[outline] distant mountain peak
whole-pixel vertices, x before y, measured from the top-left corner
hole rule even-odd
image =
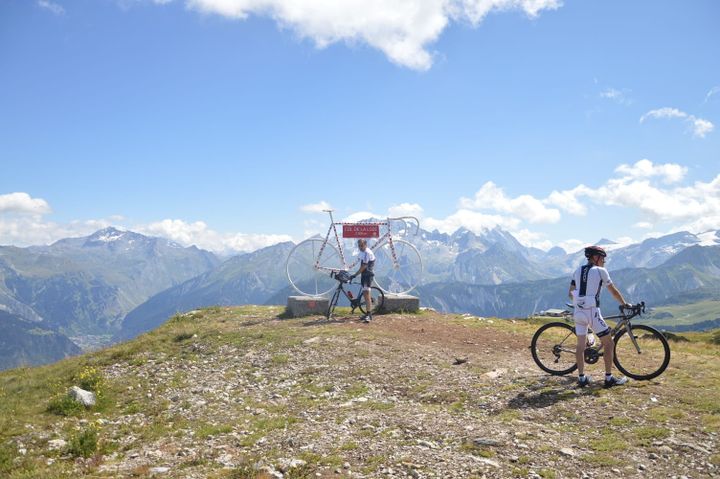
[[[618,244],[618,243],[609,239],[605,238],[601,238],[597,243],[594,244],[599,245],[613,245]]]
[[[88,237],[88,241],[109,242],[116,241],[122,238],[128,232],[120,230],[116,228],[112,227],[108,227],[103,229],[99,230]]]

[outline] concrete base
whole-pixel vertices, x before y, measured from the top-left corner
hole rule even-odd
[[[407,295],[386,294],[382,310],[384,312],[419,312],[419,298],[415,296]]]
[[[329,300],[326,298],[321,297],[299,296],[290,296],[288,299],[286,311],[289,317],[299,317],[313,315],[324,315],[327,311]]]

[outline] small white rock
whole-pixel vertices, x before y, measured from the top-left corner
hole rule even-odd
[[[570,457],[573,457],[577,454],[570,448],[562,448],[559,450],[560,454]]]
[[[48,442],[48,448],[51,450],[58,450],[62,449],[66,447],[67,443],[65,440],[61,439],[55,439]]]

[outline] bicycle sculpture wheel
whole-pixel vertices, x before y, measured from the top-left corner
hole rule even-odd
[[[313,238],[301,242],[292,249],[286,262],[286,271],[288,279],[292,287],[301,294],[309,296],[318,296],[325,295],[336,286],[336,281],[330,277],[330,271],[346,269],[336,247],[319,238]]]
[[[419,284],[423,270],[423,265],[419,252],[411,243],[400,239],[392,239],[392,246],[388,241],[373,251],[376,256],[375,275],[375,282],[383,292],[393,294],[405,294],[413,290]]]

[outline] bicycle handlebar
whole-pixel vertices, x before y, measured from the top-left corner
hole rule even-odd
[[[646,306],[644,301],[642,301],[634,305],[630,304],[629,306],[621,305],[620,304],[619,308],[621,315],[627,317],[631,317],[638,316],[646,312]],[[572,303],[566,303],[566,306],[571,309],[573,308]]]
[[[619,307],[620,313],[624,316],[628,316],[627,312],[631,313],[630,317],[638,316],[645,312],[645,302],[643,301],[634,305],[630,304],[629,306],[621,305]]]
[[[331,271],[330,273],[330,277],[336,280],[341,283],[346,283],[351,284],[353,279],[351,275],[345,270],[339,270],[337,271]]]

